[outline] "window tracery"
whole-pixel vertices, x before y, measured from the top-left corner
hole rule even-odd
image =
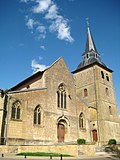
[[[60,108],[66,109],[66,98],[67,100],[66,92],[66,88],[64,84],[62,83],[61,83],[58,88],[57,95],[57,107]]]
[[[41,109],[39,105],[37,106],[36,107],[34,111],[34,124],[40,125],[41,123]]]
[[[21,117],[21,105],[19,101],[16,101],[16,102],[12,104],[11,117],[11,119],[14,119],[19,120]]]

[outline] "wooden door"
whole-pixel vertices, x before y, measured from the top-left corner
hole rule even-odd
[[[97,137],[97,130],[93,130],[92,132],[93,136],[93,141],[96,142],[97,142],[98,138]]]
[[[62,124],[58,124],[57,131],[58,142],[64,142],[65,136],[65,126]]]

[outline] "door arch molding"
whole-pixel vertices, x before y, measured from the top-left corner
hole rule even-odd
[[[63,115],[64,116],[60,116],[57,120],[56,124],[60,123],[58,122],[62,120],[65,121],[68,126],[70,126],[70,122],[68,118],[67,117]]]
[[[68,126],[70,125],[68,119],[62,116],[58,118],[57,121],[57,136],[58,142],[65,142],[68,137]]]

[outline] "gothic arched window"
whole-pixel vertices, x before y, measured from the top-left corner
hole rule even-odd
[[[79,126],[81,129],[85,128],[85,118],[83,112],[81,112],[79,116]]]
[[[41,123],[41,109],[39,105],[37,106],[36,107],[34,111],[34,124],[36,124],[40,125]]]
[[[19,120],[20,119],[21,109],[20,107],[21,105],[19,101],[15,101],[17,102],[13,103],[11,113],[11,119],[14,119]]]
[[[66,96],[65,85],[62,83],[61,83],[58,88],[57,95],[57,107],[60,108],[66,109]]]

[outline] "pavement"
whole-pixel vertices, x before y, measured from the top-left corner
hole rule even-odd
[[[56,160],[80,160],[84,159],[89,160],[98,160],[96,159],[101,160],[109,160],[107,159],[114,160],[120,160],[120,156],[119,158],[115,153],[113,154],[114,153],[101,152],[97,152],[96,155],[92,156],[80,155],[82,156],[76,157],[61,157],[63,158],[59,157],[51,157],[53,158],[47,157],[37,157],[33,156],[35,157],[31,156],[32,157],[28,156],[24,157],[26,156],[17,156],[14,154],[8,154],[0,155],[0,160],[23,160],[21,159],[28,160],[51,160],[49,159]]]

